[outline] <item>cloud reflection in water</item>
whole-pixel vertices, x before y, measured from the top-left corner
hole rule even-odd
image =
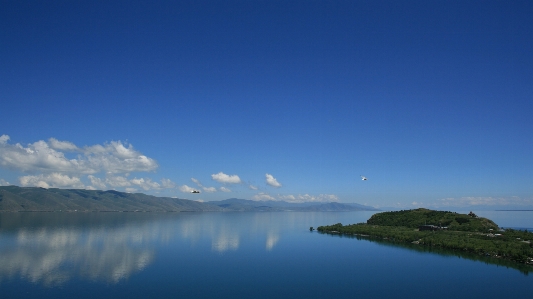
[[[307,214],[283,214],[282,218],[270,213],[215,213],[181,214],[131,213],[127,215],[122,213],[52,214],[32,214],[23,215],[5,214],[0,217],[0,281],[19,278],[47,286],[57,286],[74,279],[83,279],[97,282],[116,283],[144,270],[156,260],[157,252],[166,247],[186,245],[187,250],[196,251],[209,246],[212,252],[221,253],[238,250],[244,245],[272,252],[281,240],[281,232],[301,224],[300,218]],[[186,254],[179,258],[188,258]]]
[[[154,260],[154,250],[141,245],[147,241],[151,241],[159,236],[157,226],[146,224],[139,226],[89,229],[77,228],[43,228],[33,231],[29,229],[20,229],[17,233],[14,242],[10,242],[11,246],[4,246],[0,248],[0,280],[19,276],[32,282],[50,286],[60,285],[76,276],[91,280],[115,283],[143,269]]]
[[[267,251],[271,251],[279,240],[279,235],[277,232],[269,231],[267,235],[266,244],[266,249]]]

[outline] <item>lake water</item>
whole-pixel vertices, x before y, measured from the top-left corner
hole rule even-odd
[[[366,221],[374,212],[267,212],[259,213],[0,213],[0,298],[290,298],[533,298],[533,272],[503,264],[495,264],[483,258],[445,251],[428,251],[412,245],[399,246],[388,243],[310,232],[308,227],[338,223],[348,224]],[[494,220],[499,225],[505,227],[533,227],[533,212],[512,212],[486,211],[477,214]]]

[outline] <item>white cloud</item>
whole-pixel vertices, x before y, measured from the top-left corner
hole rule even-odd
[[[156,182],[153,182],[151,179],[147,178],[148,179],[140,178],[141,179],[133,178],[135,179],[130,180],[131,183],[140,187],[144,190],[159,189],[160,189],[160,184]]]
[[[105,147],[101,145],[95,145],[91,146],[85,146],[84,148],[84,152],[88,154],[102,154],[106,152],[107,151]]]
[[[250,184],[249,187],[249,189],[254,190],[258,190],[258,187],[255,186]]]
[[[96,189],[105,190],[107,187],[103,180],[92,175],[89,175],[88,178],[90,179],[92,187],[93,187]]]
[[[111,151],[114,155],[123,159],[130,159],[139,156],[139,153],[134,150],[132,145],[131,144],[126,148],[120,141],[116,142],[112,141],[108,147],[114,149],[114,152],[112,149]]]
[[[261,193],[263,192],[257,194],[252,197],[252,200],[261,201],[266,201],[271,200],[269,201],[273,201],[277,200],[273,197],[265,193]]]
[[[296,197],[293,195],[277,195],[278,199],[291,202],[292,201],[296,201]]]
[[[88,163],[93,171],[103,171],[107,173],[115,173],[146,172],[155,170],[158,166],[156,161],[134,150],[131,144],[126,147],[119,141],[113,141],[102,146],[99,145],[88,148],[84,148],[85,159],[89,162]]]
[[[124,176],[108,176],[105,181],[99,178],[92,175],[87,176],[91,182],[91,186],[101,190],[106,189],[108,185],[114,188],[120,187],[118,188],[130,187],[134,185],[139,187],[146,191],[149,190],[159,190],[165,188],[169,189],[176,188],[176,184],[169,179],[161,178],[161,184],[153,181],[149,178],[137,178],[129,179]],[[128,188],[125,189],[128,190]]]
[[[533,205],[533,199],[526,199],[515,196],[508,197],[470,197],[450,198],[438,199],[435,203],[427,204],[427,206],[446,207],[461,207],[483,205],[491,206],[500,205]]]
[[[79,151],[79,148],[74,144],[70,142],[66,141],[60,141],[54,138],[50,138],[48,143],[50,147],[57,150],[66,151]]]
[[[19,178],[21,186],[33,186],[47,188],[85,188],[84,184],[81,182],[79,177],[70,177],[70,176],[58,173],[49,173],[51,174],[46,174],[23,176]]]
[[[0,186],[9,186],[10,184],[10,183],[4,180],[5,179],[0,179]]]
[[[0,166],[21,171],[37,171],[60,172],[83,173],[87,170],[85,166],[81,164],[76,160],[70,160],[65,157],[63,153],[50,148],[46,142],[42,141],[38,141],[25,147],[19,144],[11,145],[6,142],[0,143]]]
[[[191,178],[192,181],[200,187],[204,187],[203,186],[200,181],[194,178]]]
[[[77,176],[84,174],[94,174],[99,172],[112,173],[125,173],[143,171],[154,171],[158,166],[157,162],[135,150],[132,145],[125,145],[120,141],[114,141],[101,145],[96,145],[80,148],[68,141],[60,141],[51,137],[48,143],[42,140],[28,145],[25,147],[18,143],[13,145],[8,143],[11,138],[7,135],[0,136],[0,166],[10,169],[26,172],[55,172],[66,173]],[[80,153],[76,158],[66,158],[65,152],[79,151]]]
[[[135,188],[125,188],[125,191],[129,193],[134,193],[138,190]]]
[[[204,191],[205,192],[211,193],[216,192],[216,188],[214,187],[202,187],[202,188]]]
[[[231,192],[231,190],[227,188],[222,186],[222,187],[219,188],[220,191],[225,192]]]
[[[266,183],[271,186],[277,188],[283,186],[270,174],[266,173],[265,175],[266,179]]]
[[[213,174],[211,175],[212,179],[218,182],[223,183],[241,183],[241,180],[238,175],[229,175],[222,173],[224,172],[220,172],[217,174]]]
[[[320,194],[318,197],[319,199],[331,202],[338,202],[339,200],[337,196],[333,194]]]
[[[107,184],[113,187],[127,187],[131,186],[131,182],[125,177],[121,176],[110,176],[106,178],[106,184]]]
[[[202,183],[197,179],[195,178],[191,178],[191,181],[195,183],[198,187],[202,188],[204,192],[211,193],[215,192],[217,191],[215,187],[204,187]]]
[[[169,179],[167,179],[163,178],[162,180],[161,178],[161,186],[164,188],[171,189],[176,188],[176,184]]]
[[[180,186],[178,189],[182,192],[187,193],[189,193],[195,190],[195,189],[186,185],[182,185],[184,186]]]
[[[0,136],[0,144],[7,144],[7,142],[8,142],[10,138],[9,136],[4,134],[5,135]]]
[[[285,200],[293,202],[338,202],[338,198],[336,195],[332,194],[320,194],[316,196],[315,195],[303,194],[298,194],[297,196],[289,195],[285,195]],[[294,197],[294,199],[291,198]]]

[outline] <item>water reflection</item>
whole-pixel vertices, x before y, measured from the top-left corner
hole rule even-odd
[[[210,237],[211,250],[220,253],[238,250],[243,241],[243,235],[247,237],[252,236],[262,238],[266,244],[265,249],[271,251],[280,239],[280,232],[283,224],[275,221],[269,221],[272,216],[270,213],[213,213],[209,214],[194,215],[197,217],[188,217],[180,222],[181,233],[181,237],[189,239],[194,247],[201,237]]]
[[[219,252],[222,252],[230,250],[237,250],[239,247],[239,235],[235,233],[223,232],[221,232],[218,236],[218,237],[213,238],[212,243],[212,249]]]
[[[0,213],[0,282],[11,279],[21,279],[47,286],[58,286],[74,279],[80,279],[114,284],[146,269],[157,260],[158,252],[172,246],[190,250],[181,255],[173,255],[186,259],[202,249],[210,249],[214,254],[240,250],[244,246],[270,252],[275,250],[287,235],[295,231],[308,231],[310,224],[314,226],[335,223],[342,214],[310,213],[126,213]]]
[[[271,251],[279,240],[279,232],[269,231],[267,235],[266,244],[266,249],[267,251]]]
[[[367,236],[335,234],[319,233],[322,234],[326,234],[330,237],[335,238],[341,238],[356,239],[362,241],[366,241],[379,244],[383,246],[391,247],[402,248],[422,253],[434,254],[442,256],[455,257],[482,262],[486,264],[491,264],[501,266],[518,270],[526,276],[533,272],[533,267],[530,265],[519,263],[509,260],[496,258],[482,255],[470,252],[450,249],[435,247],[430,247],[404,242],[398,242],[388,239],[383,239]]]
[[[48,286],[60,285],[76,276],[87,279],[115,283],[143,269],[154,260],[154,249],[140,245],[152,240],[158,236],[158,227],[150,225],[124,227],[87,229],[75,228],[42,228],[35,230],[24,228],[18,231],[12,242],[8,242],[12,246],[1,246],[0,251],[0,280],[6,278],[20,277],[35,283],[41,283]]]

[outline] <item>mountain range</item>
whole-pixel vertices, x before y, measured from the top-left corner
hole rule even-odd
[[[335,202],[323,203],[308,202],[304,203],[291,203],[283,201],[257,201],[233,198],[220,201],[200,202],[191,200],[167,197],[159,197],[138,193],[128,193],[111,190],[104,191],[100,190],[68,189],[9,186],[0,186],[0,211],[21,212],[30,212],[89,211],[112,212],[191,212],[214,211],[344,211],[377,210],[375,208],[354,203],[339,203]]]
[[[195,201],[183,199],[166,197],[157,197],[140,193],[128,193],[111,190],[104,191],[98,190],[43,188],[35,187],[0,186],[0,211],[18,211],[22,212],[27,211],[128,211],[132,212],[139,211],[164,212],[223,211],[219,207]]]

